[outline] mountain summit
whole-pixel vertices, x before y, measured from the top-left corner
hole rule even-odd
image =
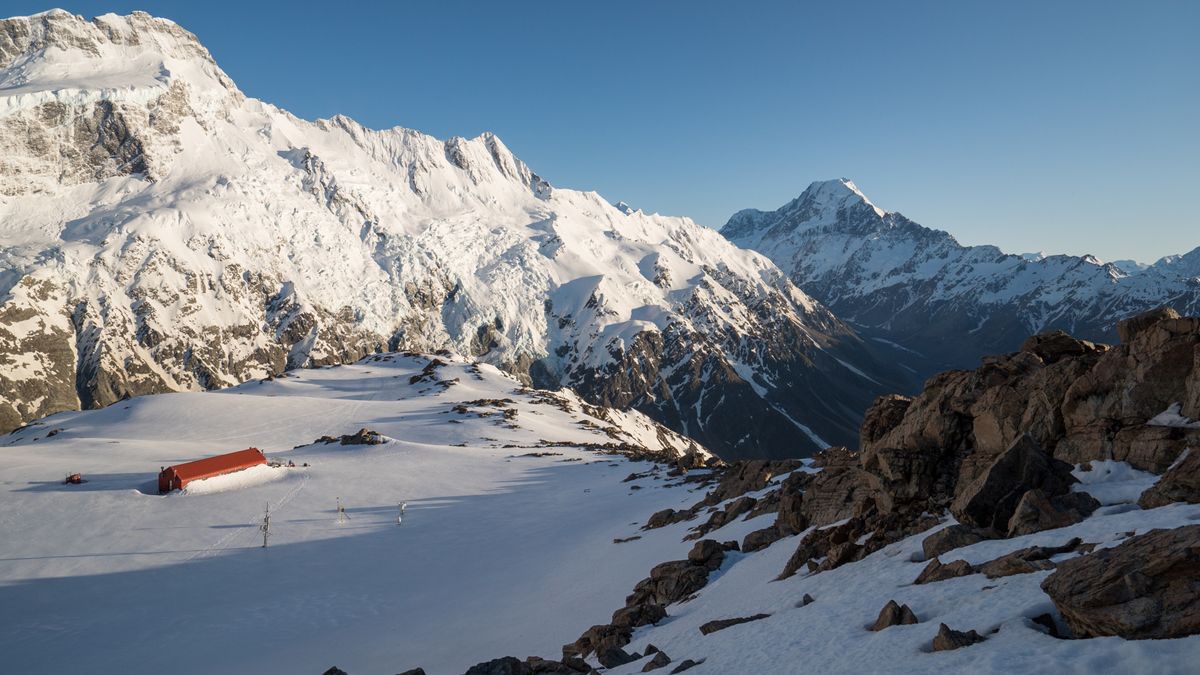
[[[737,248],[692,220],[617,209],[594,193],[553,188],[491,134],[443,141],[408,129],[370,130],[343,116],[309,122],[241,93],[194,36],[171,22],[141,13],[86,19],[59,11],[0,22],[0,362],[0,431],[57,411],[100,406],[145,393],[218,388],[296,368],[348,362],[380,349],[451,350],[495,365],[541,387],[570,386],[594,403],[641,410],[727,457],[804,454],[831,443],[853,443],[861,410],[881,391],[902,387],[855,332],[796,286],[764,256]]]
[[[1015,350],[1028,334],[1060,328],[1088,339],[1112,341],[1117,320],[1160,305],[1170,305],[1184,313],[1200,312],[1200,280],[1197,275],[1200,248],[1184,256],[1166,258],[1147,268],[1105,263],[1092,256],[1044,255],[1010,255],[993,246],[963,246],[949,233],[924,227],[899,214],[880,210],[849,180],[814,182],[798,197],[771,213],[748,208],[733,215],[720,231],[734,243],[764,253],[789,274],[792,280],[865,334],[881,342],[901,345],[900,358],[918,357],[914,364],[924,375],[945,367],[973,367],[981,355]]]

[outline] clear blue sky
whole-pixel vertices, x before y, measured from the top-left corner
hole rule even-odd
[[[589,189],[648,210],[689,216],[716,228],[740,207],[777,208],[815,179],[851,177],[881,207],[955,234],[964,243],[994,243],[1013,253],[1038,250],[1148,260],[1200,246],[1200,37],[1200,2],[651,2],[257,2],[61,1],[60,7],[87,16],[140,9],[173,19],[197,34],[244,91],[310,119],[344,113],[372,127],[407,126],[443,137],[494,131],[536,171],[558,186]],[[3,15],[33,13],[50,7],[25,0],[4,0]]]

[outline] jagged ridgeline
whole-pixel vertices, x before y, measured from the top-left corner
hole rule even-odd
[[[910,389],[906,381],[848,326],[790,282],[773,263],[690,221],[613,207],[595,193],[556,189],[531,171],[492,134],[442,141],[408,129],[370,130],[345,117],[309,122],[241,93],[193,35],[171,22],[141,14],[86,19],[58,11],[0,22],[0,431],[60,410],[103,406],[131,395],[221,387],[297,367],[347,362],[381,349],[452,350],[498,366],[539,387],[571,386],[593,403],[641,410],[728,458],[803,455],[830,444],[853,443],[861,411],[880,392]]]

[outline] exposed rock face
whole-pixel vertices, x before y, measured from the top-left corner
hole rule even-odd
[[[886,212],[872,204],[853,183],[844,179],[814,183],[793,201],[770,213],[749,208],[734,215],[721,230],[732,242],[764,253],[785,270],[796,283],[868,334],[899,345],[892,353],[926,376],[941,369],[972,367],[982,355],[1017,350],[1029,334],[1064,329],[1091,341],[1114,342],[1117,320],[1166,303],[1185,313],[1200,314],[1200,249],[1167,259],[1136,273],[1088,256],[1053,256],[1037,258],[1006,254],[992,246],[962,246],[948,233],[923,227],[898,213]],[[1081,346],[1045,338],[1026,346],[1041,351],[1048,361],[1077,356]],[[1129,342],[1133,330],[1122,334],[1121,342]]]
[[[860,469],[852,467],[844,469],[827,469],[818,474],[802,497],[800,513],[810,526],[821,527],[842,520],[863,514],[872,503],[874,492],[871,488],[869,475]]]
[[[1119,545],[1060,563],[1057,570],[1042,582],[1042,588],[1051,598],[1076,637],[1119,636],[1128,639],[1177,638],[1200,633],[1200,524],[1169,530],[1156,530],[1128,539]]]
[[[1007,450],[995,459],[987,469],[973,481],[960,487],[950,510],[962,524],[1002,531],[1008,530],[1008,524],[1025,494],[1035,490],[1054,496],[1065,494],[1074,480],[1070,473],[1070,466],[1049,456],[1030,435],[1024,435]]]
[[[1200,445],[1193,449],[1189,448],[1183,456],[1160,478],[1158,482],[1140,496],[1138,503],[1142,508],[1155,508],[1176,502],[1200,503]]]

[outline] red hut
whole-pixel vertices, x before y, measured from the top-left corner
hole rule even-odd
[[[159,492],[163,493],[183,488],[192,481],[231,473],[266,463],[266,458],[258,448],[249,448],[244,450],[216,456],[168,467],[162,470],[159,476]]]

